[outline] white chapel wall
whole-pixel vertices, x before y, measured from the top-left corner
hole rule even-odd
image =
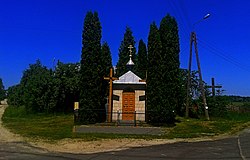
[[[119,96],[119,101],[115,100],[113,100],[113,109],[112,120],[116,121],[117,119],[118,114],[117,116],[117,114],[118,110],[121,114],[122,110],[122,96],[123,90],[115,90],[114,89],[113,94]]]
[[[145,121],[145,101],[139,101],[139,97],[141,96],[145,96],[145,91],[140,90],[136,90],[135,93],[135,106],[136,116],[136,120],[143,121]]]

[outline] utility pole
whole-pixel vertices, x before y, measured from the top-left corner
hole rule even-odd
[[[201,92],[201,94],[203,102],[205,114],[206,119],[209,120],[210,120],[208,112],[208,108],[206,99],[205,95],[205,91],[203,82],[202,77],[200,64],[199,57],[198,53],[197,40],[195,32],[191,32],[190,45],[190,52],[189,63],[188,74],[187,91],[186,111],[186,115],[184,116],[188,117],[189,115],[189,108],[190,96],[191,74],[192,58],[192,49],[193,43],[194,43],[196,58],[198,68],[199,78],[199,84]]]
[[[192,58],[192,54],[193,38],[193,33],[192,31],[190,38],[190,49],[189,62],[188,75],[187,88],[186,103],[186,112],[185,117],[188,118],[189,116],[189,112],[190,104],[189,106],[190,102],[190,94],[191,90],[190,92],[191,86],[191,74]]]
[[[193,43],[194,43],[196,58],[198,68],[199,78],[199,84],[201,92],[203,102],[205,113],[206,119],[209,120],[208,108],[206,100],[204,86],[202,78],[200,63],[198,53],[197,41],[196,34],[195,32],[191,32],[190,41],[190,52],[189,63],[188,74],[187,87],[186,108],[186,112],[185,114],[186,118],[189,117],[190,100],[191,80],[191,76],[192,58],[192,51]],[[206,19],[211,16],[209,15],[211,14],[206,14],[202,19],[193,24],[193,27],[197,24]]]

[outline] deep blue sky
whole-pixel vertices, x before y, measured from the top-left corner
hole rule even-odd
[[[31,63],[35,63],[36,59],[40,59],[45,66],[53,67],[53,59],[60,60],[64,62],[79,62],[81,54],[81,37],[83,25],[83,21],[87,11],[97,11],[102,25],[102,42],[107,41],[110,46],[114,65],[116,64],[118,57],[118,49],[122,39],[126,26],[131,27],[138,46],[139,39],[143,39],[146,43],[150,24],[154,21],[159,25],[161,19],[168,13],[176,18],[179,26],[179,30],[181,49],[180,55],[181,67],[187,69],[188,63],[190,33],[193,29],[193,24],[202,18],[205,14],[210,13],[211,17],[194,26],[198,39],[198,46],[203,77],[207,83],[211,84],[211,77],[215,77],[216,84],[222,84],[226,94],[235,95],[250,96],[250,55],[249,57],[250,49],[250,10],[249,12],[250,1],[246,0],[187,0],[127,0],[125,1],[119,0],[14,0],[0,0],[0,75],[6,88],[19,82],[23,72]],[[198,68],[194,64],[193,69]]]

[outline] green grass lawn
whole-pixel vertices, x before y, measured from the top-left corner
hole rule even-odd
[[[179,117],[177,118],[180,122],[176,123],[176,126],[172,127],[164,127],[165,134],[160,136],[140,135],[109,134],[91,133],[86,134],[74,133],[72,132],[73,128],[73,115],[57,114],[53,115],[41,114],[33,115],[35,114],[26,114],[24,107],[8,107],[5,112],[2,118],[4,126],[5,126],[13,132],[21,135],[25,137],[40,138],[48,140],[57,140],[67,138],[79,138],[85,140],[92,140],[108,138],[140,138],[144,139],[163,138],[193,138],[207,136],[213,136],[228,133],[232,134],[241,130],[246,127],[250,127],[250,114],[245,114],[231,113],[225,118],[212,118],[208,121],[201,119],[187,119]]]
[[[56,139],[69,138],[73,136],[72,134],[73,122],[73,116],[71,115],[66,115],[62,114],[54,115],[39,114],[33,115],[35,114],[26,114],[24,107],[7,107],[2,118],[2,119],[4,126],[5,126],[13,132],[22,135],[26,137],[35,137],[52,139]]]
[[[245,128],[250,126],[250,114],[244,116],[242,113],[240,117],[239,115],[234,113],[235,114],[230,113],[227,118],[213,118],[209,121],[197,119],[188,119],[180,118],[181,123],[177,123],[175,127],[171,128],[168,129],[168,134],[167,132],[166,137],[171,138],[194,138],[208,136],[215,136],[225,134],[233,134]]]

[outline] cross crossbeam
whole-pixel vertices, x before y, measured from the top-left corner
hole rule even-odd
[[[212,85],[211,86],[207,86],[207,88],[212,88],[212,95],[214,98],[215,94],[215,89],[218,88],[222,88],[222,86],[220,85],[215,85],[215,82],[213,77],[212,80]]]

